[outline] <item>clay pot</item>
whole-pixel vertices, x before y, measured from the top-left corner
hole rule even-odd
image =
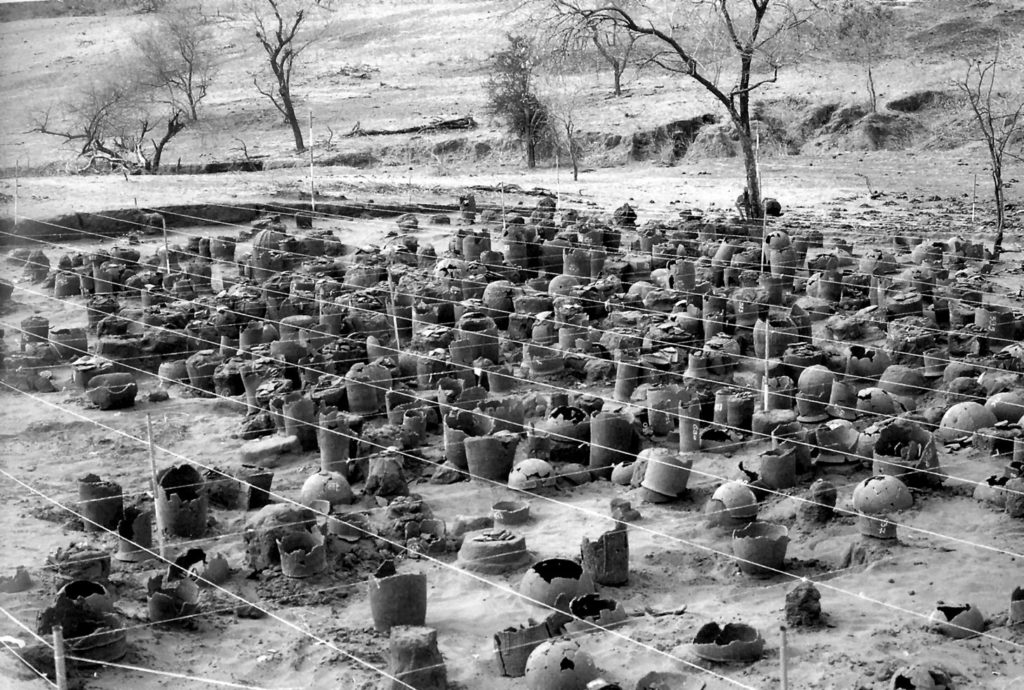
[[[424,624],[427,606],[427,588],[426,575],[422,573],[395,573],[393,564],[389,560],[368,581],[368,594],[375,631],[388,633],[392,627],[400,625],[420,626]]]
[[[755,521],[733,532],[732,544],[734,553],[737,557],[740,570],[746,574],[761,577],[768,577],[778,574],[784,567],[785,555],[789,540],[787,528],[777,524]]]
[[[458,566],[468,571],[486,574],[501,574],[521,569],[533,559],[527,548],[525,538],[521,535],[512,533],[507,530],[496,529],[468,533],[464,538],[458,554]]]
[[[277,544],[280,560],[282,573],[285,577],[294,578],[303,578],[315,576],[327,570],[327,562],[325,542],[323,535],[318,531],[294,530],[277,539]]]
[[[547,461],[537,458],[527,458],[516,464],[509,473],[508,482],[509,488],[522,491],[534,491],[538,489],[550,487],[555,485],[556,476],[553,468]]]
[[[340,472],[326,472],[322,471],[308,477],[301,488],[300,501],[303,505],[310,506],[317,500],[328,501],[332,509],[337,506],[350,504],[354,501],[354,496],[348,482]]]
[[[998,420],[991,410],[976,402],[961,402],[948,409],[944,414],[940,423],[940,427],[935,433],[936,437],[943,441],[950,441],[963,436],[968,436],[980,429],[994,426]]]
[[[853,505],[856,510],[867,515],[881,515],[910,508],[913,504],[913,498],[905,484],[896,477],[887,476],[873,476],[864,480],[855,487],[853,494]]]
[[[520,438],[517,434],[505,431],[500,431],[496,433],[483,436],[465,438],[464,443],[467,468],[471,476],[476,479],[506,482],[513,465],[515,454]]]
[[[50,331],[50,341],[54,352],[60,360],[65,360],[75,358],[87,354],[88,343],[86,328],[56,328]]]
[[[763,359],[766,355],[770,357],[781,357],[787,347],[797,341],[798,330],[796,325],[789,319],[783,319],[771,316],[768,322],[760,318],[755,321],[752,339],[756,356]]]
[[[208,498],[202,490],[203,479],[200,473],[191,465],[183,464],[164,469],[157,476],[158,490],[156,500],[156,509],[164,530],[171,535],[192,538],[200,537],[206,532],[207,524]]]
[[[545,622],[525,626],[511,627],[498,632],[494,637],[494,648],[503,677],[520,677],[524,676],[528,658],[533,651],[550,637],[548,628]]]
[[[679,451],[685,453],[694,452],[700,450],[700,402],[695,399],[688,402],[680,402],[678,407],[679,423]]]
[[[728,482],[717,488],[705,506],[705,512],[710,526],[733,528],[740,527],[756,519],[757,511],[757,500],[753,492],[747,485],[739,482]]]
[[[645,500],[652,502],[662,502],[675,499],[683,495],[686,490],[695,455],[674,452],[665,448],[649,448],[641,451],[636,461],[647,463],[641,486],[652,493],[645,494]]]
[[[320,451],[321,463],[321,470],[328,472],[338,472],[344,475],[347,473],[347,464],[351,443],[352,433],[336,408],[329,408],[321,413],[316,431],[318,447]]]
[[[614,400],[621,402],[629,402],[632,393],[638,385],[642,375],[639,364],[635,361],[624,359],[619,359],[616,365],[616,374],[614,392]]]
[[[929,623],[933,630],[955,639],[964,639],[976,636],[985,630],[985,619],[980,610],[970,604],[966,604],[958,606],[943,605],[939,604],[929,618]]]
[[[123,509],[121,518],[117,526],[117,531],[119,536],[117,552],[113,555],[115,559],[125,562],[140,562],[148,559],[152,556],[146,551],[152,547],[152,526],[153,514],[151,510],[142,510],[133,506],[129,506]]]
[[[83,520],[86,532],[101,532],[115,529],[123,517],[123,504],[122,487],[114,482],[104,481],[94,474],[90,474],[78,479],[79,509],[85,519]]]
[[[705,660],[721,663],[754,661],[761,658],[764,652],[765,641],[757,630],[748,625],[740,623],[730,623],[721,628],[715,621],[701,627],[693,640],[692,647],[694,654]]]
[[[795,450],[791,447],[772,449],[759,454],[759,479],[770,489],[780,490],[790,488],[796,485],[797,459]]]
[[[526,603],[546,608],[554,606],[560,602],[565,608],[574,597],[594,592],[594,585],[590,575],[575,561],[558,558],[553,558],[537,562],[525,573],[517,589]]]
[[[581,649],[577,642],[570,640],[550,640],[540,644],[530,654],[525,666],[525,678],[527,690],[585,690],[593,680],[597,679],[599,675],[596,665],[589,654]]]
[[[627,415],[613,412],[599,412],[592,415],[591,420],[590,457],[589,466],[593,475],[606,477],[610,476],[612,464],[634,460],[639,448],[639,439],[635,431],[632,418]]]
[[[126,373],[111,373],[94,376],[89,379],[86,389],[86,393],[92,403],[102,410],[119,409],[133,406],[138,391],[138,387],[133,375]]]
[[[147,606],[148,615],[151,622],[166,622],[193,615],[199,611],[199,590],[196,584],[190,579],[186,578],[165,582],[163,575],[157,575],[149,579],[147,587],[148,591]]]

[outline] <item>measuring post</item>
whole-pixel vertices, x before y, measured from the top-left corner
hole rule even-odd
[[[56,686],[60,690],[68,690],[68,686],[66,666],[66,659],[63,632],[61,625],[55,625],[52,629]]]
[[[781,640],[780,654],[781,678],[781,686],[782,690],[788,690],[788,657],[787,634],[787,630],[785,626],[780,626]]]
[[[310,176],[310,190],[311,212],[315,212],[314,169],[313,138],[313,114],[311,109],[309,112],[309,141],[308,146],[309,154]]]
[[[151,474],[151,482],[154,499],[154,509],[157,526],[157,533],[159,554],[162,559],[166,560],[166,545],[165,541],[163,520],[159,509],[157,505],[159,487],[157,477],[157,472],[155,446],[153,436],[151,413],[147,413],[146,417],[147,425],[147,434],[150,464]]]

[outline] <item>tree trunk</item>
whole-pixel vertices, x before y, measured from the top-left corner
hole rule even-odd
[[[868,92],[870,100],[871,112],[876,114],[877,110],[877,96],[873,79],[873,73],[871,65],[867,65],[867,78]]]
[[[621,77],[624,69],[623,65],[617,64],[613,64],[613,73],[614,85],[613,90],[614,96],[619,97],[622,95],[621,86]]]
[[[738,127],[741,146],[743,153],[749,203],[749,218],[763,218],[763,213],[757,156],[749,130],[745,131]]]
[[[289,89],[282,85],[279,91],[286,118],[292,130],[297,153],[305,150],[304,142],[301,127],[294,109]]]
[[[996,205],[997,221],[997,229],[992,252],[994,260],[998,260],[1002,250],[1002,245],[1004,233],[1005,217],[1005,204],[1002,181],[1001,166],[993,155],[993,161],[992,176],[994,187],[994,196]]]
[[[536,168],[536,145],[537,147],[536,136],[532,133],[527,135],[525,146],[526,144],[527,166],[530,170]]]
[[[573,178],[574,182],[578,181],[579,168],[577,158],[574,153],[571,157],[572,162]]]

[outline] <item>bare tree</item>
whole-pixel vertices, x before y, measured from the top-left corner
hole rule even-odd
[[[272,85],[262,84],[258,75],[253,75],[253,83],[257,90],[269,99],[285,118],[292,130],[296,151],[306,150],[301,128],[295,109],[292,90],[292,80],[295,63],[302,53],[322,35],[322,27],[313,27],[310,15],[316,11],[330,9],[331,0],[249,0],[248,6],[255,36],[265,52],[274,81]]]
[[[137,69],[139,58],[135,55],[119,60],[106,70],[106,79],[90,82],[65,96],[60,102],[35,118],[31,131],[57,137],[74,146],[77,158],[83,161],[78,171],[114,169],[129,172],[158,171],[163,154],[169,142],[187,126],[186,112],[163,97],[165,90],[148,82],[149,75]]]
[[[873,70],[879,63],[894,53],[894,42],[898,35],[897,13],[891,7],[863,0],[843,0],[836,8],[831,31],[824,32],[835,55],[840,59],[857,63],[864,69],[868,94],[872,113],[877,111],[877,98]]]
[[[646,60],[649,64],[692,80],[714,97],[727,112],[736,130],[744,159],[749,215],[757,218],[763,214],[754,135],[751,123],[751,94],[777,80],[779,70],[791,57],[798,33],[821,8],[815,0],[693,0],[687,3],[663,3],[653,0],[632,2],[628,7],[610,2],[583,0],[536,0],[547,6],[551,31],[558,31],[567,24],[590,26],[600,25],[611,26],[645,43]],[[732,64],[734,82],[727,86],[720,83],[723,64]],[[716,50],[723,41],[709,40],[708,34],[725,36],[726,51]]]
[[[560,72],[545,75],[542,79],[540,88],[541,97],[548,115],[547,124],[556,155],[564,152],[568,157],[572,168],[574,181],[578,181],[579,171],[579,164],[583,157],[584,149],[579,137],[579,125],[588,105],[587,92],[578,77]]]
[[[617,97],[622,96],[622,76],[629,65],[633,50],[638,38],[636,34],[621,30],[617,25],[612,24],[603,26],[595,25],[591,30],[591,41],[602,58],[611,68],[613,77],[613,94]]]
[[[1002,83],[1002,59],[998,48],[990,58],[968,60],[965,74],[954,83],[964,97],[972,115],[979,138],[985,144],[989,154],[997,219],[997,229],[992,252],[996,260],[1001,253],[1006,219],[1003,174],[1003,166],[1007,157],[1024,160],[1021,154],[1024,150],[1024,97],[1019,89],[1008,92],[1008,84]]]
[[[168,104],[175,108],[184,110],[192,122],[197,121],[199,104],[206,96],[216,71],[213,33],[201,8],[184,4],[171,6],[159,14],[153,26],[135,37],[134,42],[141,59],[140,67],[144,80],[151,87],[165,93]]]

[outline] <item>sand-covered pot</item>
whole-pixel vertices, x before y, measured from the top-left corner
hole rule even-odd
[[[145,510],[135,506],[129,506],[124,508],[121,518],[117,525],[118,541],[118,549],[114,555],[115,559],[125,562],[138,562],[152,558],[151,554],[147,552],[152,546],[152,530],[153,514],[151,510]]]
[[[424,624],[427,607],[427,584],[426,575],[422,573],[396,573],[393,562],[388,560],[368,579],[368,594],[375,631],[388,632],[393,626],[402,625],[420,626]]]
[[[796,485],[797,462],[796,452],[793,447],[781,447],[768,450],[759,455],[759,477],[767,488],[777,490],[787,489]]]
[[[165,582],[165,576],[161,574],[148,579],[148,587],[147,608],[150,621],[155,623],[162,622],[170,622],[176,619],[193,615],[199,611],[199,600],[200,592],[196,584],[189,577]]]
[[[195,392],[214,393],[214,375],[218,366],[222,360],[221,356],[215,351],[211,349],[206,349],[195,353],[185,360],[189,382]]]
[[[645,500],[652,502],[662,502],[678,498],[685,493],[695,457],[695,454],[675,452],[667,448],[654,447],[641,451],[637,457],[637,461],[647,463],[641,486],[653,494],[645,494]]]
[[[162,524],[167,533],[176,536],[195,538],[203,536],[207,527],[208,498],[202,490],[204,481],[200,473],[192,465],[182,464],[163,469],[157,476],[158,490],[156,500],[156,508]]]
[[[599,676],[597,667],[591,656],[574,641],[557,639],[543,642],[531,652],[525,666],[525,680],[527,690],[586,690],[589,684]]]
[[[321,533],[317,530],[311,531],[298,530],[287,533],[276,541],[280,558],[282,573],[288,578],[303,578],[315,576],[327,570],[327,563],[325,542]]]
[[[60,360],[67,360],[87,354],[88,344],[86,328],[55,328],[50,333],[50,341],[54,352]]]
[[[324,500],[329,502],[332,507],[351,504],[355,498],[346,477],[338,472],[327,472],[321,471],[307,478],[303,485],[300,495],[300,501],[303,505],[310,506],[317,500]]]
[[[1008,391],[997,393],[989,397],[984,406],[993,413],[998,421],[1002,421],[1014,423],[1024,418],[1024,390],[1019,389]]]
[[[37,631],[39,635],[50,636],[54,627],[60,626],[63,632],[66,654],[75,658],[80,665],[89,666],[91,662],[101,663],[119,661],[127,652],[127,643],[125,626],[120,617],[110,610],[97,610],[81,604],[81,600],[73,600],[59,594],[54,605],[42,612],[39,617]]]
[[[525,536],[503,529],[490,529],[466,534],[458,554],[457,566],[469,571],[487,574],[499,574],[519,570],[529,564],[533,557],[527,549]]]
[[[119,409],[133,406],[138,391],[138,387],[133,375],[128,373],[112,373],[98,375],[90,378],[86,387],[86,394],[92,403],[102,410]]]
[[[591,416],[591,430],[589,466],[594,475],[606,477],[610,476],[612,466],[617,463],[630,461],[634,459],[639,448],[639,438],[634,428],[632,419],[629,415],[613,412],[598,412]]]
[[[727,482],[716,489],[711,498],[705,506],[705,513],[709,525],[728,528],[738,528],[756,519],[758,509],[756,496],[748,486],[740,482]]]
[[[991,410],[976,402],[962,402],[954,405],[945,412],[940,422],[940,428],[934,433],[939,440],[947,442],[963,436],[969,436],[979,429],[990,427],[994,426],[998,420]]]
[[[800,517],[812,523],[824,524],[828,522],[834,516],[838,493],[835,485],[825,479],[817,479],[810,486],[805,497],[806,501],[801,501],[798,508]]]
[[[594,586],[591,576],[579,563],[567,559],[553,558],[540,561],[527,570],[520,582],[518,590],[525,602],[534,606],[551,607],[558,603],[565,608],[574,597],[593,592]]]
[[[692,649],[695,655],[705,660],[722,663],[755,661],[764,655],[765,641],[758,631],[749,625],[738,623],[730,623],[722,627],[716,622],[706,624],[699,629],[692,643]]]
[[[85,519],[83,520],[86,532],[99,532],[115,529],[122,518],[123,512],[123,503],[122,488],[119,484],[101,479],[92,473],[78,479],[79,509]]]
[[[755,521],[733,532],[732,541],[733,551],[737,559],[740,570],[748,575],[768,577],[778,574],[784,567],[785,556],[789,541],[788,529],[784,526],[767,522],[759,522]]]
[[[985,628],[985,618],[981,611],[970,604],[956,605],[944,605],[940,603],[929,617],[929,626],[935,631],[956,639],[964,639],[975,636],[983,632]]]
[[[891,677],[889,685],[890,690],[951,690],[955,687],[948,673],[938,667],[928,667],[924,665],[914,664],[897,669]]]

